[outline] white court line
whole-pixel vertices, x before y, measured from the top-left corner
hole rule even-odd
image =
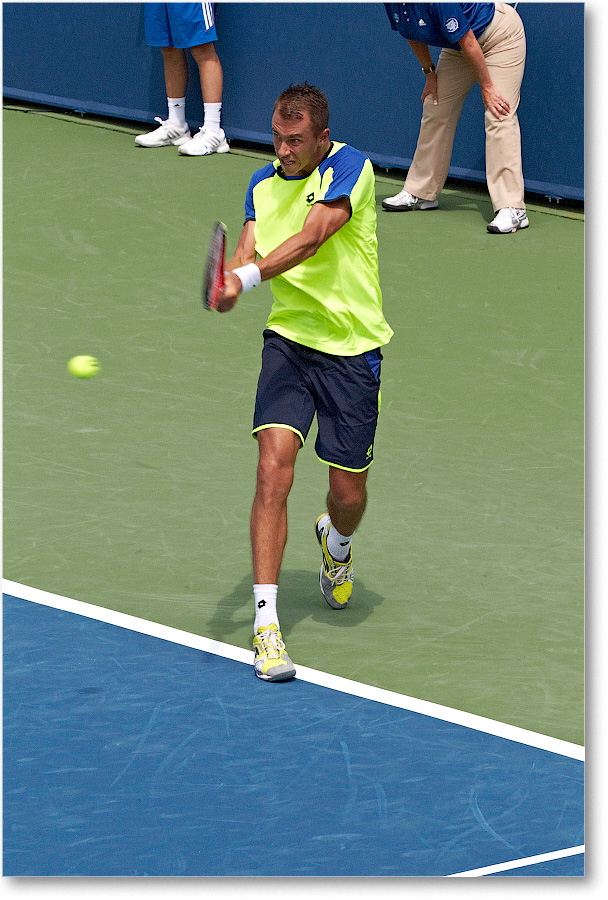
[[[476,877],[538,864],[543,862],[567,857],[575,855],[584,854],[585,850],[585,845],[566,849],[508,862],[452,874],[445,877]]]
[[[462,726],[582,761],[585,757],[585,747],[480,716],[361,683],[297,664],[297,676],[300,680],[355,696],[389,705]],[[253,652],[241,648],[106,608],[75,600],[3,579],[3,592],[32,602],[66,611],[189,647],[201,650],[243,663],[253,665]]]

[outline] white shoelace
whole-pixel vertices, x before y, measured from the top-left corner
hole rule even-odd
[[[343,563],[338,563],[333,567],[327,571],[327,575],[334,584],[341,584],[350,579],[352,572],[352,566],[349,572],[349,564],[347,560]]]
[[[181,127],[174,123],[170,123],[169,120],[164,120],[160,117],[155,117],[154,121],[159,123],[159,126],[165,129],[170,136],[176,135],[183,131]]]
[[[281,652],[285,650],[285,644],[278,636],[278,632],[269,629],[258,635],[262,645],[266,658],[280,658]]]

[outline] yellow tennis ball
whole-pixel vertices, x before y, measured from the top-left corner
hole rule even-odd
[[[77,355],[70,359],[67,367],[70,374],[78,378],[85,379],[93,377],[100,370],[100,364],[96,358],[88,355]]]

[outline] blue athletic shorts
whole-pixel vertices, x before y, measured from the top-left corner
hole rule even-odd
[[[144,3],[145,35],[148,46],[163,47],[188,48],[216,41],[217,37],[214,19],[214,4],[209,2],[197,3]]]
[[[267,329],[264,333],[264,345],[255,405],[253,434],[270,427],[284,427],[295,432],[304,444],[315,413],[317,414],[318,434],[315,445],[317,455],[324,463],[349,471],[365,471],[373,462],[373,446],[379,409],[380,369],[382,356],[379,349],[351,357],[330,355],[290,341]]]

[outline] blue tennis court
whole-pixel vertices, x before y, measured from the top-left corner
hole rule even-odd
[[[301,677],[284,685],[264,685],[239,661],[5,593],[4,598],[4,874],[68,876],[202,876],[225,875],[318,876],[583,875],[583,760],[313,683]]]

